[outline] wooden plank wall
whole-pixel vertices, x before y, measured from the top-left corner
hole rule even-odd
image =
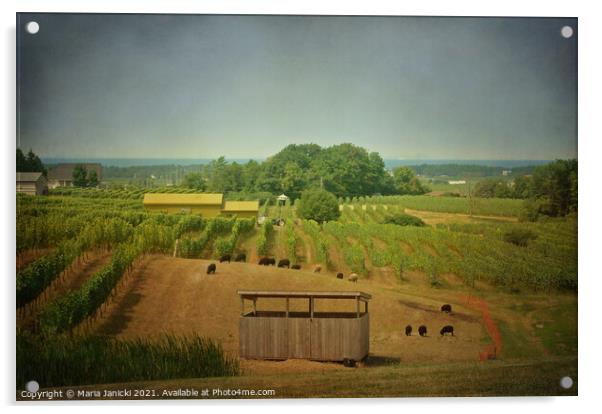
[[[279,359],[296,358],[329,361],[340,361],[346,358],[354,359],[358,361],[364,358],[369,352],[369,315],[365,314],[358,318],[293,318],[271,317],[240,317],[240,357],[252,359]]]

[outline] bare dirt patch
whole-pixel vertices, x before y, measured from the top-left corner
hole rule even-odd
[[[427,225],[435,226],[438,224],[444,224],[457,223],[462,224],[479,223],[485,221],[518,222],[518,217],[496,216],[472,215],[460,213],[447,213],[416,210],[405,208],[405,213],[418,217],[424,221]]]
[[[146,258],[136,266],[127,289],[118,292],[111,304],[106,308],[96,330],[97,333],[122,337],[152,337],[165,333],[185,334],[194,332],[219,340],[227,352],[238,354],[238,323],[241,305],[236,290],[362,290],[374,295],[370,303],[371,333],[371,355],[383,358],[397,358],[401,361],[438,361],[477,360],[483,326],[479,322],[430,311],[440,306],[438,302],[416,296],[403,295],[395,288],[367,278],[355,283],[337,279],[333,272],[315,274],[310,271],[282,269],[242,263],[218,264],[216,275],[206,275],[205,270],[209,261],[177,258],[155,255]],[[432,333],[452,321],[458,335],[453,338],[443,338],[433,335],[426,338],[406,337],[402,331],[406,324],[426,324]],[[281,366],[303,370],[339,368],[306,361],[284,364],[270,361],[244,362],[250,371],[276,370]],[[353,310],[355,304],[344,301],[337,303],[316,301],[317,311],[330,311]],[[258,310],[285,309],[281,300],[258,301]],[[301,301],[290,306],[305,309],[306,303]],[[470,313],[459,309],[458,313]]]

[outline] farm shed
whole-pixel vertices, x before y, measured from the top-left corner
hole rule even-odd
[[[48,193],[48,189],[47,180],[41,172],[16,172],[16,190],[18,193],[22,193],[30,195],[44,195]]]
[[[360,361],[369,354],[369,324],[368,301],[372,295],[358,291],[348,292],[277,291],[238,291],[241,302],[239,354],[241,358],[254,359],[284,359],[293,358],[326,361],[342,361],[346,359]],[[321,312],[316,309],[316,300],[351,300],[355,305],[353,311],[343,312]],[[283,300],[284,310],[257,310],[258,299],[277,298]],[[296,299],[307,299],[307,311],[290,311],[290,301]],[[252,308],[246,311],[245,304],[251,301]]]
[[[210,218],[218,216],[221,212],[223,204],[223,194],[212,194],[208,193],[202,194],[178,194],[156,193],[146,193],[144,196],[143,205],[147,210],[156,211],[162,211],[168,213],[200,213],[203,217]]]
[[[222,213],[226,215],[235,215],[242,218],[257,217],[259,209],[259,201],[225,201],[224,206]]]
[[[101,182],[102,176],[102,167],[100,163],[63,163],[56,166],[48,171],[48,184],[50,188],[65,187],[73,187],[73,171],[77,165],[83,165],[88,172],[92,171],[96,172],[98,182]]]

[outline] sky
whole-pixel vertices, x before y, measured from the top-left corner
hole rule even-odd
[[[325,146],[348,142],[379,152],[385,159],[540,160],[577,157],[577,18],[446,18],[422,17],[144,15],[25,14],[17,15],[17,146],[46,158],[211,158],[223,155],[229,158],[266,158],[290,143],[315,143]],[[32,20],[40,23],[37,34],[27,33],[24,25]],[[561,36],[564,25],[574,29],[571,38]]]

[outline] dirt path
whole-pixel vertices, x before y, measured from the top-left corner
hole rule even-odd
[[[493,344],[487,345],[484,348],[478,355],[481,360],[497,359],[501,358],[503,347],[501,334],[495,321],[491,317],[488,304],[484,299],[471,295],[461,295],[460,299],[465,306],[477,310],[481,312],[483,323],[489,336],[493,342]]]
[[[518,217],[497,216],[472,215],[460,213],[451,213],[435,212],[420,210],[416,210],[405,208],[405,213],[418,217],[426,223],[430,225],[453,223],[473,223],[476,221],[488,220],[489,221],[493,220],[505,222],[518,222]]]

